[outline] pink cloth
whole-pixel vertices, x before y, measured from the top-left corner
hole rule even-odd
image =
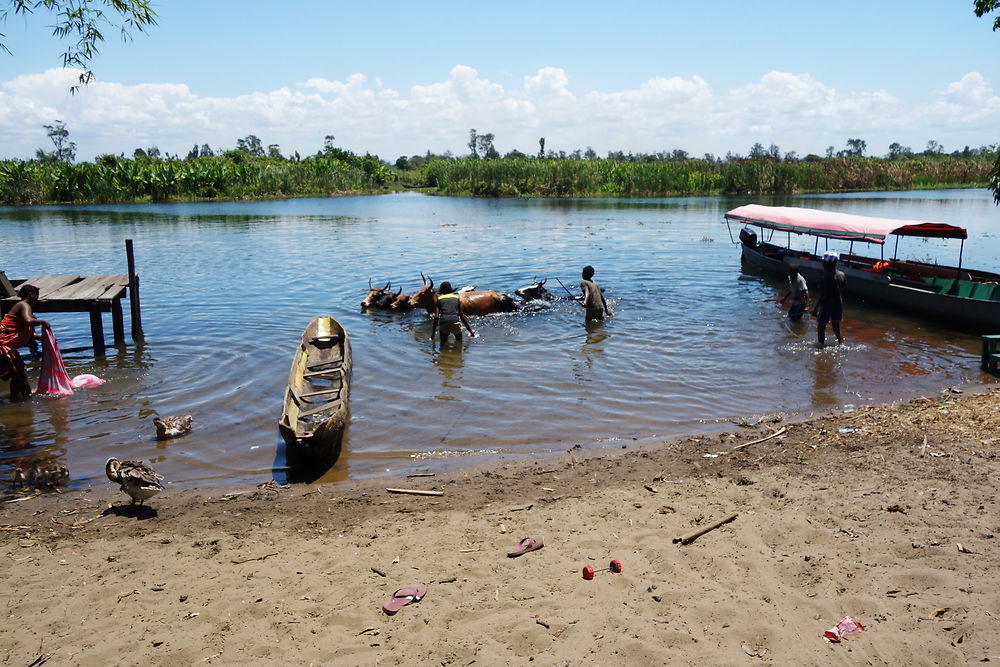
[[[71,384],[74,389],[95,387],[103,384],[107,381],[91,374],[83,374],[72,377]]]
[[[66,372],[56,339],[50,328],[46,328],[43,333],[42,342],[42,358],[39,379],[35,394],[64,395],[74,394],[69,376]]]

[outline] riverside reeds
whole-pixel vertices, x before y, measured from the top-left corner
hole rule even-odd
[[[657,197],[695,195],[746,195],[821,192],[923,189],[947,187],[987,187],[991,181],[994,155],[924,155],[901,159],[850,157],[784,161],[773,159],[739,159],[724,161],[692,159],[619,160],[611,159],[537,159],[524,157],[493,159],[431,159],[417,169],[398,171],[371,155],[360,157],[342,150],[336,155],[318,155],[299,160],[252,156],[236,149],[217,156],[186,159],[128,158],[106,155],[91,163],[0,161],[0,204],[24,204],[269,198],[379,192],[399,186],[427,188],[442,195],[488,197]]]
[[[117,156],[102,156],[92,163],[43,162],[14,160],[0,162],[0,202],[7,204],[38,204],[42,203],[160,201],[180,199],[233,199],[293,196],[325,196],[345,193],[378,191],[395,178],[395,172],[372,156],[354,159],[352,164],[340,159],[321,156],[309,157],[300,161],[246,156],[236,150],[223,155],[190,159],[130,159]]]
[[[444,194],[500,197],[511,196],[655,197],[686,195],[788,194],[806,192],[922,189],[938,187],[984,187],[988,184],[992,157],[988,154],[970,157],[926,156],[895,160],[859,157],[788,161],[761,159],[744,159],[725,162],[691,159],[653,161],[517,159],[481,159],[435,160],[422,167],[423,184]]]

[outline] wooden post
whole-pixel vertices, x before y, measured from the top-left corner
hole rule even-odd
[[[135,270],[135,266],[133,250],[133,243],[132,239],[125,239],[128,268],[129,284],[128,288],[130,300],[131,330],[133,341],[140,342],[144,337],[142,328],[140,307],[139,290],[139,278]]]
[[[89,311],[92,334],[92,338],[95,355],[103,355],[105,351],[105,346],[102,313],[98,310],[93,308]]]
[[[121,346],[125,344],[125,339],[123,319],[123,312],[120,298],[115,298],[112,302],[112,320],[114,345]]]

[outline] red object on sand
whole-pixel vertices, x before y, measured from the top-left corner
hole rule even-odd
[[[583,579],[588,580],[592,580],[594,577],[594,568],[588,565],[583,567],[582,572]]]
[[[616,560],[611,560],[610,563],[609,568],[611,572],[618,573],[622,573],[622,565],[620,561]]]
[[[39,379],[35,394],[64,395],[70,395],[74,393],[70,378],[66,372],[56,339],[50,327],[43,330],[42,343],[42,358]]]
[[[865,631],[864,626],[849,616],[844,616],[837,625],[823,633],[823,638],[834,643],[840,643],[843,636],[854,631]]]

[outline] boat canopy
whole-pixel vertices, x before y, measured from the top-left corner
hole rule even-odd
[[[966,229],[945,223],[881,218],[853,215],[821,210],[791,207],[778,207],[750,204],[733,209],[724,215],[727,220],[776,230],[822,237],[883,244],[887,235],[966,239],[968,235]]]

